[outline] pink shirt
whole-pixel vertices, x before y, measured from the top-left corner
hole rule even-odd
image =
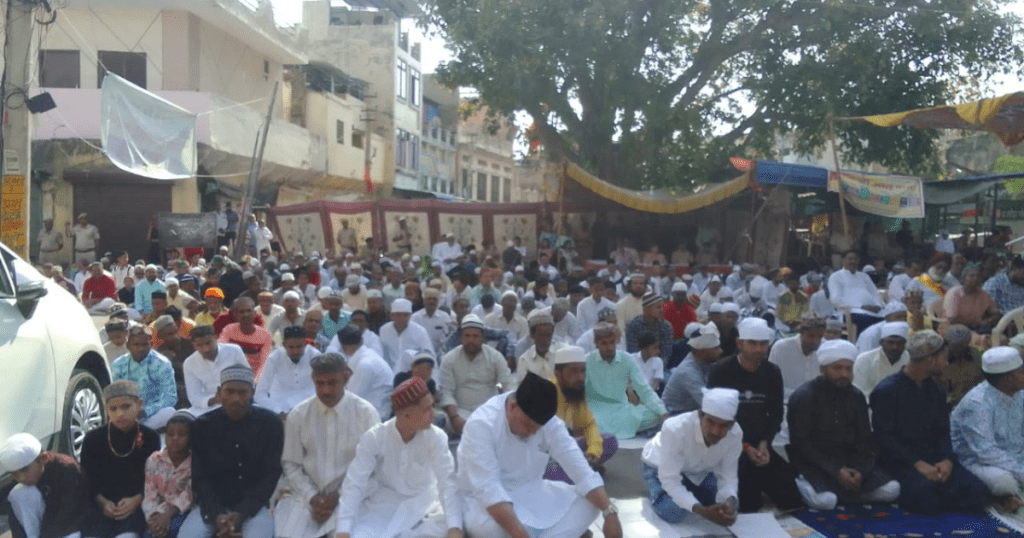
[[[256,325],[254,333],[248,335],[243,333],[237,321],[226,326],[219,336],[219,342],[235,344],[241,347],[258,381],[263,367],[273,347],[272,335],[264,328]]]
[[[142,508],[147,519],[155,513],[166,513],[172,506],[177,507],[180,513],[185,513],[193,506],[193,497],[191,483],[191,455],[175,468],[165,449],[151,454],[146,463],[145,491]]]
[[[981,325],[985,313],[991,311],[998,311],[998,307],[990,296],[982,289],[973,294],[966,294],[962,286],[955,286],[947,292],[943,300],[945,318],[969,326]]]

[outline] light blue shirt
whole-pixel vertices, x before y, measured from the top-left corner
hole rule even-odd
[[[144,314],[152,312],[152,307],[151,296],[154,291],[166,291],[166,287],[163,282],[157,279],[150,283],[148,279],[144,279],[135,286],[135,297],[134,308],[139,312]]]
[[[155,351],[151,350],[148,355],[138,362],[132,359],[131,354],[125,354],[114,361],[111,368],[113,381],[125,379],[134,382],[139,385],[140,395],[144,402],[144,412],[147,417],[151,417],[160,410],[169,407],[173,408],[177,402],[178,398],[173,366],[167,358]]]
[[[951,417],[951,434],[952,448],[963,466],[992,466],[1011,472],[1019,481],[1024,479],[1024,391],[1018,391],[1011,397],[984,381],[966,394],[954,410]]]

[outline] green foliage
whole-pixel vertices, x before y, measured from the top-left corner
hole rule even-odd
[[[474,87],[485,102],[502,116],[521,109],[531,114],[546,149],[575,161],[626,188],[646,188],[701,183],[731,155],[773,157],[780,136],[794,136],[795,149],[807,151],[822,147],[828,135],[825,118],[885,113],[947,103],[972,95],[989,75],[1024,63],[1024,54],[1012,36],[1020,21],[995,14],[997,0],[439,0],[425,0],[426,24],[445,36],[455,59],[439,68],[440,80],[449,85]],[[856,121],[835,124],[850,163],[878,163],[907,172],[937,172],[936,131],[904,128],[884,129]]]

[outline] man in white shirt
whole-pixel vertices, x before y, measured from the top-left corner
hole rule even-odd
[[[737,518],[738,464],[743,445],[742,431],[735,418],[739,403],[738,390],[727,388],[703,389],[701,409],[667,419],[659,432],[645,446],[642,453],[643,470],[653,511],[662,519],[671,523],[679,523],[689,511],[721,526],[731,526]]]
[[[526,352],[519,357],[515,373],[516,383],[521,383],[528,372],[532,372],[546,379],[554,378],[554,356],[556,351],[562,347],[563,343],[553,343],[554,323],[551,315],[541,311],[535,311],[530,314],[528,322],[529,326],[529,334],[534,344]]]
[[[384,351],[384,358],[388,365],[394,368],[398,367],[404,351],[411,350],[415,352],[426,350],[434,352],[432,341],[425,328],[415,323],[410,323],[412,314],[412,304],[409,300],[403,298],[395,300],[392,304],[390,317],[392,321],[385,324],[380,328],[379,334]]]
[[[311,360],[322,353],[316,348],[307,344],[305,340],[305,330],[301,327],[289,327],[284,330],[283,345],[271,352],[264,366],[255,390],[255,404],[285,416],[298,404],[314,395],[315,391],[311,379]]]
[[[591,295],[581,300],[576,309],[576,316],[579,328],[581,334],[593,328],[598,323],[598,312],[605,308],[616,309],[616,304],[610,301],[604,296],[605,290],[605,281],[599,277],[591,277],[587,280]]]
[[[337,533],[342,485],[360,439],[364,433],[379,423],[379,416],[374,406],[345,388],[353,373],[344,358],[339,354],[327,353],[316,357],[311,361],[312,383],[315,387],[315,396],[308,398],[293,409],[286,419],[282,465],[288,487],[285,495],[277,504],[274,515],[275,536],[281,538],[314,538]]]
[[[912,282],[920,275],[923,270],[923,263],[919,260],[915,260],[910,262],[904,272],[894,276],[889,283],[887,294],[890,301],[902,301]]]
[[[77,223],[74,227],[67,230],[67,234],[72,240],[73,251],[72,260],[85,260],[90,263],[97,260],[96,251],[100,239],[100,235],[97,227],[88,222],[88,216],[85,212],[78,215]]]
[[[516,392],[492,397],[470,417],[458,449],[458,486],[465,503],[464,521],[467,533],[474,537],[510,536],[514,538],[541,536],[548,538],[576,538],[584,534],[600,513],[604,515],[603,535],[607,538],[621,538],[622,530],[615,508],[611,505],[600,475],[592,469],[562,420],[554,416],[557,410],[557,389],[553,383],[534,375],[528,375]],[[544,480],[543,475],[551,458],[562,467],[576,485]]]
[[[457,264],[457,258],[462,254],[463,250],[461,246],[455,242],[455,237],[453,233],[448,233],[444,235],[444,240],[433,245],[431,252],[433,259],[441,262],[442,266],[442,272],[446,274],[452,270]]]
[[[767,360],[778,366],[782,375],[785,402],[789,400],[789,396],[798,388],[806,382],[818,377],[820,369],[816,356],[816,352],[822,341],[825,330],[825,320],[812,315],[805,315],[800,322],[797,335],[777,341],[772,347]]]
[[[868,275],[858,270],[859,262],[859,255],[854,251],[847,251],[842,258],[843,268],[832,273],[828,281],[828,288],[831,302],[840,311],[849,307],[853,321],[859,332],[881,320],[880,312],[884,306],[877,288]]]
[[[447,415],[451,431],[457,435],[462,433],[465,420],[474,410],[500,391],[509,389],[515,384],[505,358],[496,350],[484,343],[484,323],[474,314],[467,314],[462,318],[460,328],[460,338],[461,344],[450,351],[441,359],[441,370],[440,405]]]
[[[934,249],[936,252],[952,254],[955,253],[955,245],[953,240],[949,238],[949,233],[947,230],[943,230],[940,235],[936,240],[934,244]]]
[[[361,276],[354,274],[349,274],[345,280],[345,289],[342,293],[342,297],[344,304],[352,310],[366,310],[367,306],[367,291],[361,280]]]
[[[877,348],[857,356],[853,369],[853,385],[868,397],[877,384],[890,375],[898,371],[911,361],[906,348],[906,344],[909,332],[909,325],[905,322],[896,322],[887,322],[883,325],[880,333],[881,345]]]
[[[390,396],[395,417],[370,429],[360,440],[344,481],[341,497],[336,538],[396,538],[415,528],[415,535],[455,538],[462,538],[462,502],[457,493],[454,464],[447,437],[443,430],[432,424],[434,416],[433,398],[424,379],[414,376],[395,389]]]
[[[881,330],[886,322],[901,321],[907,321],[907,307],[902,301],[894,300],[888,303],[882,311],[883,320],[870,326],[866,329],[858,334],[856,345],[859,353],[865,353],[880,346]]]
[[[564,297],[559,297],[553,301],[550,311],[554,323],[555,339],[567,344],[573,344],[580,336],[582,332],[579,330],[578,321],[575,315],[570,312],[571,304],[568,298]]]
[[[424,328],[428,334],[435,352],[442,350],[448,337],[454,329],[454,323],[450,314],[438,309],[440,301],[440,291],[434,288],[426,288],[423,293],[424,308],[412,314],[411,321]]]
[[[199,325],[191,330],[190,339],[195,351],[183,363],[186,392],[192,406],[190,410],[196,417],[220,407],[219,387],[221,371],[230,366],[241,365],[250,366],[243,351],[238,345],[218,343],[213,327],[208,325]]]
[[[484,318],[484,324],[488,327],[513,333],[517,341],[525,337],[529,332],[529,327],[525,318],[518,314],[518,297],[514,291],[509,290],[503,293],[501,297],[501,310],[491,313]]]
[[[377,409],[382,421],[391,416],[390,395],[394,381],[394,372],[382,358],[374,351],[363,344],[363,331],[353,325],[348,325],[340,329],[336,338],[341,347],[340,353],[345,359],[352,373],[347,385],[347,389],[372,404]],[[410,364],[405,370],[412,369]]]

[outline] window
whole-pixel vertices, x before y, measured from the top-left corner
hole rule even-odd
[[[487,173],[477,172],[477,194],[476,198],[482,201],[486,201],[487,181]]]
[[[364,132],[360,130],[356,129],[351,129],[352,136],[351,146],[362,149],[364,148],[363,142],[364,136]]]
[[[431,187],[431,191],[436,192],[438,192],[438,179],[439,178],[435,177],[431,180],[432,184]],[[443,182],[442,185],[443,187]]]
[[[39,50],[39,67],[40,87],[47,88],[79,88],[81,76],[80,67],[80,53],[76,50]]]
[[[420,136],[415,135],[411,135],[410,142],[410,163],[409,167],[412,169],[419,169]]]
[[[408,71],[409,69],[407,63],[402,60],[397,60],[396,87],[397,97],[401,99],[406,99],[408,95],[408,88],[409,84],[408,79]]]
[[[408,133],[402,129],[398,129],[395,146],[396,148],[396,166],[404,168],[406,167],[407,144],[408,138]]]
[[[135,52],[105,51],[98,51],[98,58],[99,62],[97,67],[98,73],[97,79],[98,87],[102,87],[103,78],[108,71],[121,77],[133,83],[142,88],[146,88],[146,54]]]
[[[507,203],[511,201],[511,179],[507,177],[503,179],[503,186],[502,201]]]
[[[500,178],[497,176],[491,176],[491,183],[490,202],[499,202],[500,186]]]
[[[461,196],[467,199],[471,197],[471,189],[469,169],[463,168],[462,171],[462,185],[461,189],[462,191]]]
[[[420,73],[418,70],[410,69],[410,78],[411,86],[409,94],[410,104],[418,106],[420,103],[420,98],[421,86]]]
[[[344,145],[345,141],[345,137],[344,122],[339,120],[336,123],[336,142],[339,144]]]

